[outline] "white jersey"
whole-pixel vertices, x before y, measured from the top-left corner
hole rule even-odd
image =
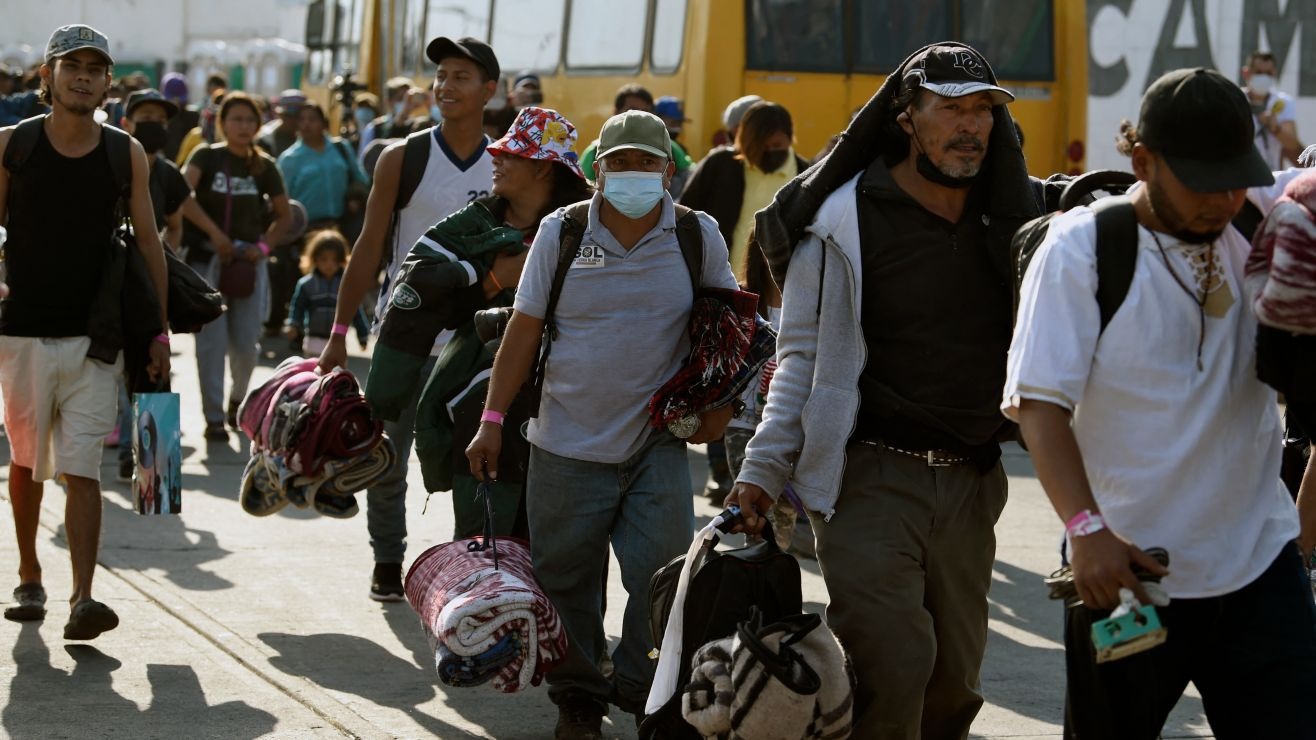
[[[430,151],[425,171],[407,206],[399,212],[397,238],[391,246],[393,250],[386,272],[386,279],[380,293],[375,316],[382,316],[391,297],[393,284],[402,262],[421,236],[439,221],[457,211],[475,199],[488,196],[491,188],[492,176],[492,157],[485,148],[490,142],[487,136],[475,155],[466,161],[460,161],[439,135],[440,127],[436,126],[429,137]],[[449,332],[444,332],[436,345],[436,349],[446,342]]]

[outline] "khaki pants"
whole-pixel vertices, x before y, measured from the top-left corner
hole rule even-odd
[[[979,674],[987,637],[988,594],[995,553],[994,526],[1006,502],[1006,477],[999,463],[985,474],[970,464],[931,468],[922,460],[862,442],[847,447],[847,465],[835,514],[828,524],[812,513],[820,566],[831,597],[826,619],[850,654],[857,676],[854,737],[877,740],[901,738],[934,740],[965,738],[982,703]]]

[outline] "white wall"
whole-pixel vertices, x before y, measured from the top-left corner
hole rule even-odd
[[[1142,94],[1148,84],[1166,70],[1191,66],[1213,67],[1241,84],[1240,71],[1247,54],[1258,47],[1276,53],[1281,71],[1278,88],[1298,97],[1298,132],[1307,144],[1316,139],[1316,0],[1087,0],[1089,44],[1088,168],[1128,168],[1128,162],[1115,151],[1113,143],[1122,119],[1137,120]]]

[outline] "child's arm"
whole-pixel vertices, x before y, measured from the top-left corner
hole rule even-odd
[[[285,324],[300,333],[305,329],[307,318],[309,299],[307,288],[311,276],[303,276],[296,284],[290,304],[289,315]]]

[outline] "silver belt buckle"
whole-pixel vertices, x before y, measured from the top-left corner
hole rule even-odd
[[[928,450],[926,454],[927,456],[927,463],[929,467],[950,467],[952,463],[945,461],[940,461],[936,459],[935,450]]]

